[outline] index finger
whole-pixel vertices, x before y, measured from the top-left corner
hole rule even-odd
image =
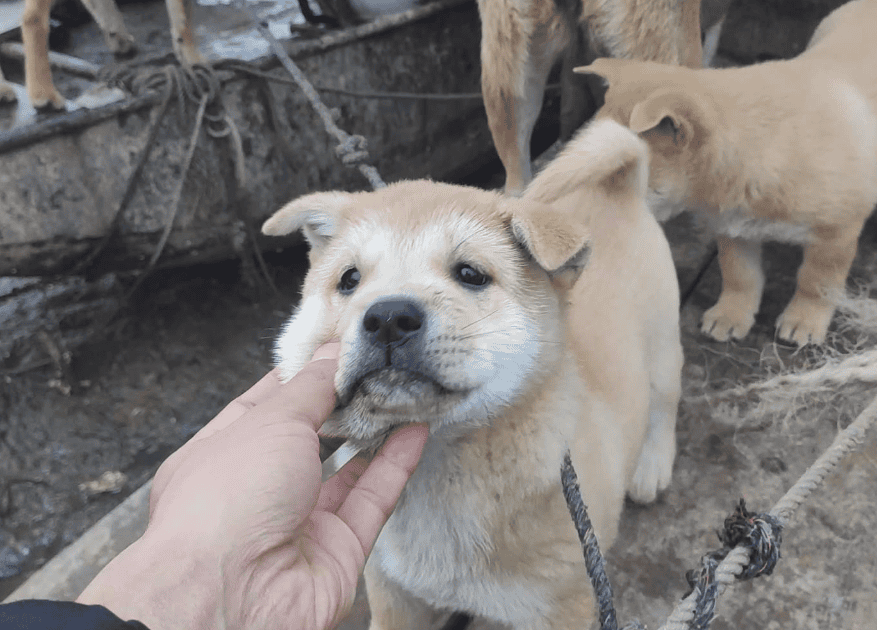
[[[329,342],[316,349],[310,362],[285,385],[281,382],[279,369],[275,368],[248,390],[228,404],[219,414],[192,437],[191,441],[199,440],[213,435],[229,426],[254,407],[267,402],[287,388],[291,391],[283,397],[294,408],[306,409],[307,405],[301,404],[310,400],[326,400],[326,392],[314,391],[312,398],[304,385],[293,385],[297,381],[310,381],[315,378],[322,383],[318,374],[312,372],[312,366],[325,359],[332,360],[332,379],[337,365],[337,359],[340,346],[339,342]],[[323,415],[322,409],[318,411],[321,418],[320,423],[331,410]],[[300,396],[300,400],[290,401],[289,396]],[[331,393],[334,394],[334,385]]]
[[[357,480],[336,512],[337,516],[343,520],[357,537],[367,557],[380,531],[393,511],[404,487],[416,468],[429,434],[429,426],[419,423],[404,426],[392,434],[363,473]]]
[[[192,437],[191,441],[203,439],[212,435],[224,429],[253,407],[271,396],[281,385],[279,370],[274,368],[248,390],[233,400],[209,422]]]

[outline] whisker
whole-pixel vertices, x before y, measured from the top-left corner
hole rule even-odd
[[[469,327],[477,324],[495,315],[500,311],[497,309],[492,312],[479,319],[469,323],[462,328],[465,329]]]

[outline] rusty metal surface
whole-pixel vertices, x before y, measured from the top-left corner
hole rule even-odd
[[[274,84],[270,88],[281,108],[280,125],[273,126],[261,80],[245,78],[228,82],[224,88],[224,103],[243,136],[247,182],[244,204],[234,204],[232,163],[227,141],[202,134],[162,264],[200,262],[234,255],[233,243],[243,219],[256,225],[290,198],[309,191],[332,188],[357,189],[366,187],[359,173],[340,164],[334,154],[334,146],[303,96],[290,86]],[[122,114],[90,127],[0,154],[0,275],[39,275],[65,271],[106,233],[144,140],[154,109],[147,108]],[[373,37],[296,59],[314,84],[355,90],[425,92],[477,92],[479,88],[479,24],[474,2]],[[479,100],[444,102],[377,100],[326,94],[325,103],[338,109],[340,127],[367,138],[372,162],[387,180],[428,176],[440,179],[456,174],[469,163],[488,159],[493,151],[483,109]],[[133,197],[120,222],[118,234],[105,253],[104,263],[111,268],[136,268],[151,252],[168,218],[170,202],[191,131],[194,108],[183,114],[172,104]]]

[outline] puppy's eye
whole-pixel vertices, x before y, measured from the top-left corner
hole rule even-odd
[[[343,294],[348,294],[353,292],[360,282],[361,276],[357,268],[353,267],[346,270],[341,277],[338,284],[338,290]]]
[[[461,263],[455,269],[455,277],[460,283],[473,288],[483,287],[491,282],[491,277],[477,270],[469,264]]]

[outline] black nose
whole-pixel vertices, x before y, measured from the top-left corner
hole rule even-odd
[[[367,311],[363,319],[363,328],[367,337],[375,344],[388,345],[417,336],[423,326],[424,316],[423,311],[415,302],[408,300],[386,300],[374,303]]]

